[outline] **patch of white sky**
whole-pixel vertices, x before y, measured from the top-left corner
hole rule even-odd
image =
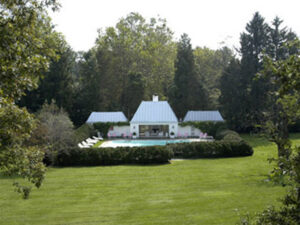
[[[115,26],[119,19],[126,16],[131,12],[139,12],[148,22],[151,17],[157,18],[158,16],[167,20],[167,25],[174,33],[174,40],[178,40],[181,34],[186,33],[188,34],[194,47],[208,47],[212,49],[217,49],[225,45],[231,48],[235,47],[239,47],[239,39],[240,35],[245,29],[246,24],[251,20],[257,10],[266,20],[269,24],[277,16],[284,20],[283,26],[289,27],[299,35],[300,33],[300,0],[231,0],[159,0],[144,1],[140,0],[111,0],[107,1],[93,0],[60,0],[62,7],[58,12],[49,12],[54,24],[56,24],[56,30],[64,34],[67,41],[75,51],[86,51],[94,46],[97,35],[97,31],[100,27],[104,32],[106,27]]]

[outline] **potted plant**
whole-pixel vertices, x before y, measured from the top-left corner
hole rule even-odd
[[[172,130],[170,133],[170,138],[174,138],[175,136],[175,134]]]
[[[136,137],[136,132],[133,132],[132,136],[133,134],[132,138],[133,136],[133,139],[136,139],[137,135]]]

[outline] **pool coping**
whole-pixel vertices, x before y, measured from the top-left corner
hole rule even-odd
[[[164,140],[168,141],[173,140],[188,140],[192,142],[197,142],[208,141],[204,139],[189,138],[185,139],[123,139],[119,138],[121,139],[116,139],[104,141],[99,147],[100,148],[107,148],[111,147],[109,148],[124,147],[135,147],[133,146],[112,146],[112,141],[124,140],[129,141],[134,141],[143,140],[147,141],[152,140],[164,141]],[[136,147],[138,147],[137,145]]]

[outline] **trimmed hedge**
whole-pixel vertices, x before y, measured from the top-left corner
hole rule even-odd
[[[82,149],[77,147],[73,148],[66,149],[63,151],[59,151],[53,163],[56,166],[89,166],[108,165],[131,164],[156,164],[167,163],[173,156],[173,152],[169,149],[164,146],[151,146],[147,147],[130,147],[108,148],[84,148]]]
[[[168,148],[173,151],[175,158],[214,158],[229,157],[250,156],[254,153],[252,147],[243,141],[238,142],[234,141],[216,141],[214,142],[203,142],[181,143],[168,145]]]

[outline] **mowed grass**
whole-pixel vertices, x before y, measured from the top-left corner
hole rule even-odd
[[[215,224],[234,224],[238,221],[240,216],[248,212],[252,214],[265,208],[271,204],[279,205],[278,199],[284,196],[286,190],[280,186],[274,185],[265,181],[272,166],[268,164],[267,159],[276,155],[276,147],[261,138],[247,135],[242,136],[254,146],[255,154],[251,157],[237,158],[172,161],[171,164],[148,166],[114,166],[67,168],[49,168],[43,185],[39,190],[34,189],[29,200],[23,200],[14,190],[12,186],[13,178],[0,176],[0,224],[60,225],[65,224],[113,224],[117,225],[150,224],[202,224],[206,225]],[[294,143],[300,144],[300,133],[292,136]]]

